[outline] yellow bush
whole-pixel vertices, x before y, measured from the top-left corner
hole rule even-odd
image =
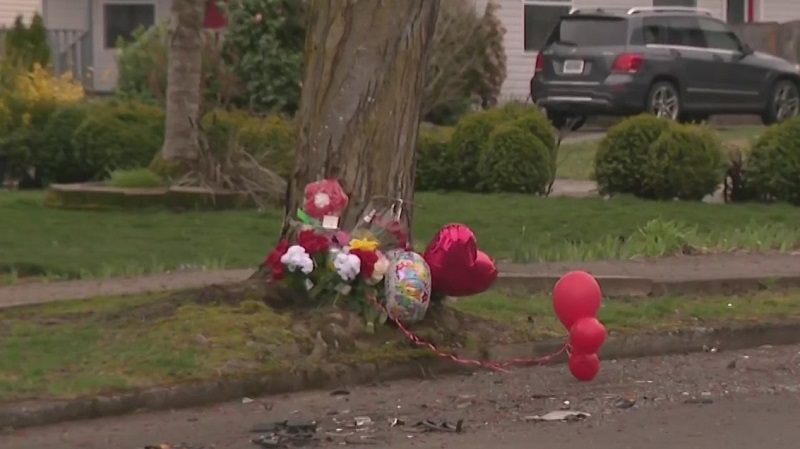
[[[56,76],[40,65],[36,64],[30,72],[17,72],[14,78],[12,90],[7,99],[7,105],[11,113],[12,121],[16,124],[24,126],[41,125],[57,107],[84,99],[85,93],[82,85],[74,81],[70,72],[60,76]]]
[[[85,93],[82,85],[74,81],[70,72],[57,77],[37,63],[31,72],[18,74],[16,78],[14,95],[33,103],[38,103],[44,101],[52,101],[59,103],[75,102],[84,99]]]

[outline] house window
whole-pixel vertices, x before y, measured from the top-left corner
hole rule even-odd
[[[115,48],[119,39],[121,38],[128,41],[132,39],[134,31],[140,27],[147,28],[151,27],[155,25],[155,4],[139,4],[105,4],[103,9],[104,13],[104,44],[106,48]]]
[[[697,7],[697,0],[653,0],[653,6],[656,7],[676,6],[679,7]]]
[[[739,24],[747,22],[747,6],[745,0],[727,0],[726,19],[728,23],[733,24]]]
[[[572,0],[523,0],[524,14],[523,20],[524,28],[524,50],[529,51],[538,51],[543,47],[549,35],[558,23],[562,16],[568,14],[572,5]]]

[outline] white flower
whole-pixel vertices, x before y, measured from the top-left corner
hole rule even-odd
[[[286,253],[281,258],[281,263],[285,265],[290,272],[293,272],[299,270],[305,274],[310,274],[314,268],[314,263],[310,256],[302,246],[298,245],[293,245],[287,249]]]
[[[333,264],[340,277],[345,281],[353,281],[358,275],[360,273],[361,263],[360,259],[356,256],[345,252],[340,252],[336,254]]]
[[[389,267],[389,260],[384,255],[380,255],[377,262],[375,264],[373,273],[370,280],[372,284],[376,284],[382,280],[383,280]]]
[[[314,205],[319,209],[327,207],[330,203],[330,198],[328,194],[323,192],[321,192],[314,195]]]

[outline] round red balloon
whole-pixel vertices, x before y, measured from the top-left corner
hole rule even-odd
[[[592,354],[597,353],[602,345],[606,341],[607,333],[602,323],[593,317],[586,317],[578,320],[574,323],[570,330],[570,345],[574,352],[585,354]]]
[[[553,293],[553,305],[556,314],[566,329],[570,329],[577,320],[587,317],[595,317],[600,309],[602,294],[599,284],[593,276],[583,271],[573,271],[562,276],[556,284]]]
[[[597,354],[587,354],[571,353],[569,360],[569,369],[574,378],[579,381],[584,382],[592,381],[598,375],[600,368],[600,362]]]

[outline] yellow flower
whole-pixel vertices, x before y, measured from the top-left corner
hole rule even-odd
[[[377,250],[379,243],[376,241],[365,239],[352,239],[349,244],[350,249],[357,250],[369,251],[373,251]]]

